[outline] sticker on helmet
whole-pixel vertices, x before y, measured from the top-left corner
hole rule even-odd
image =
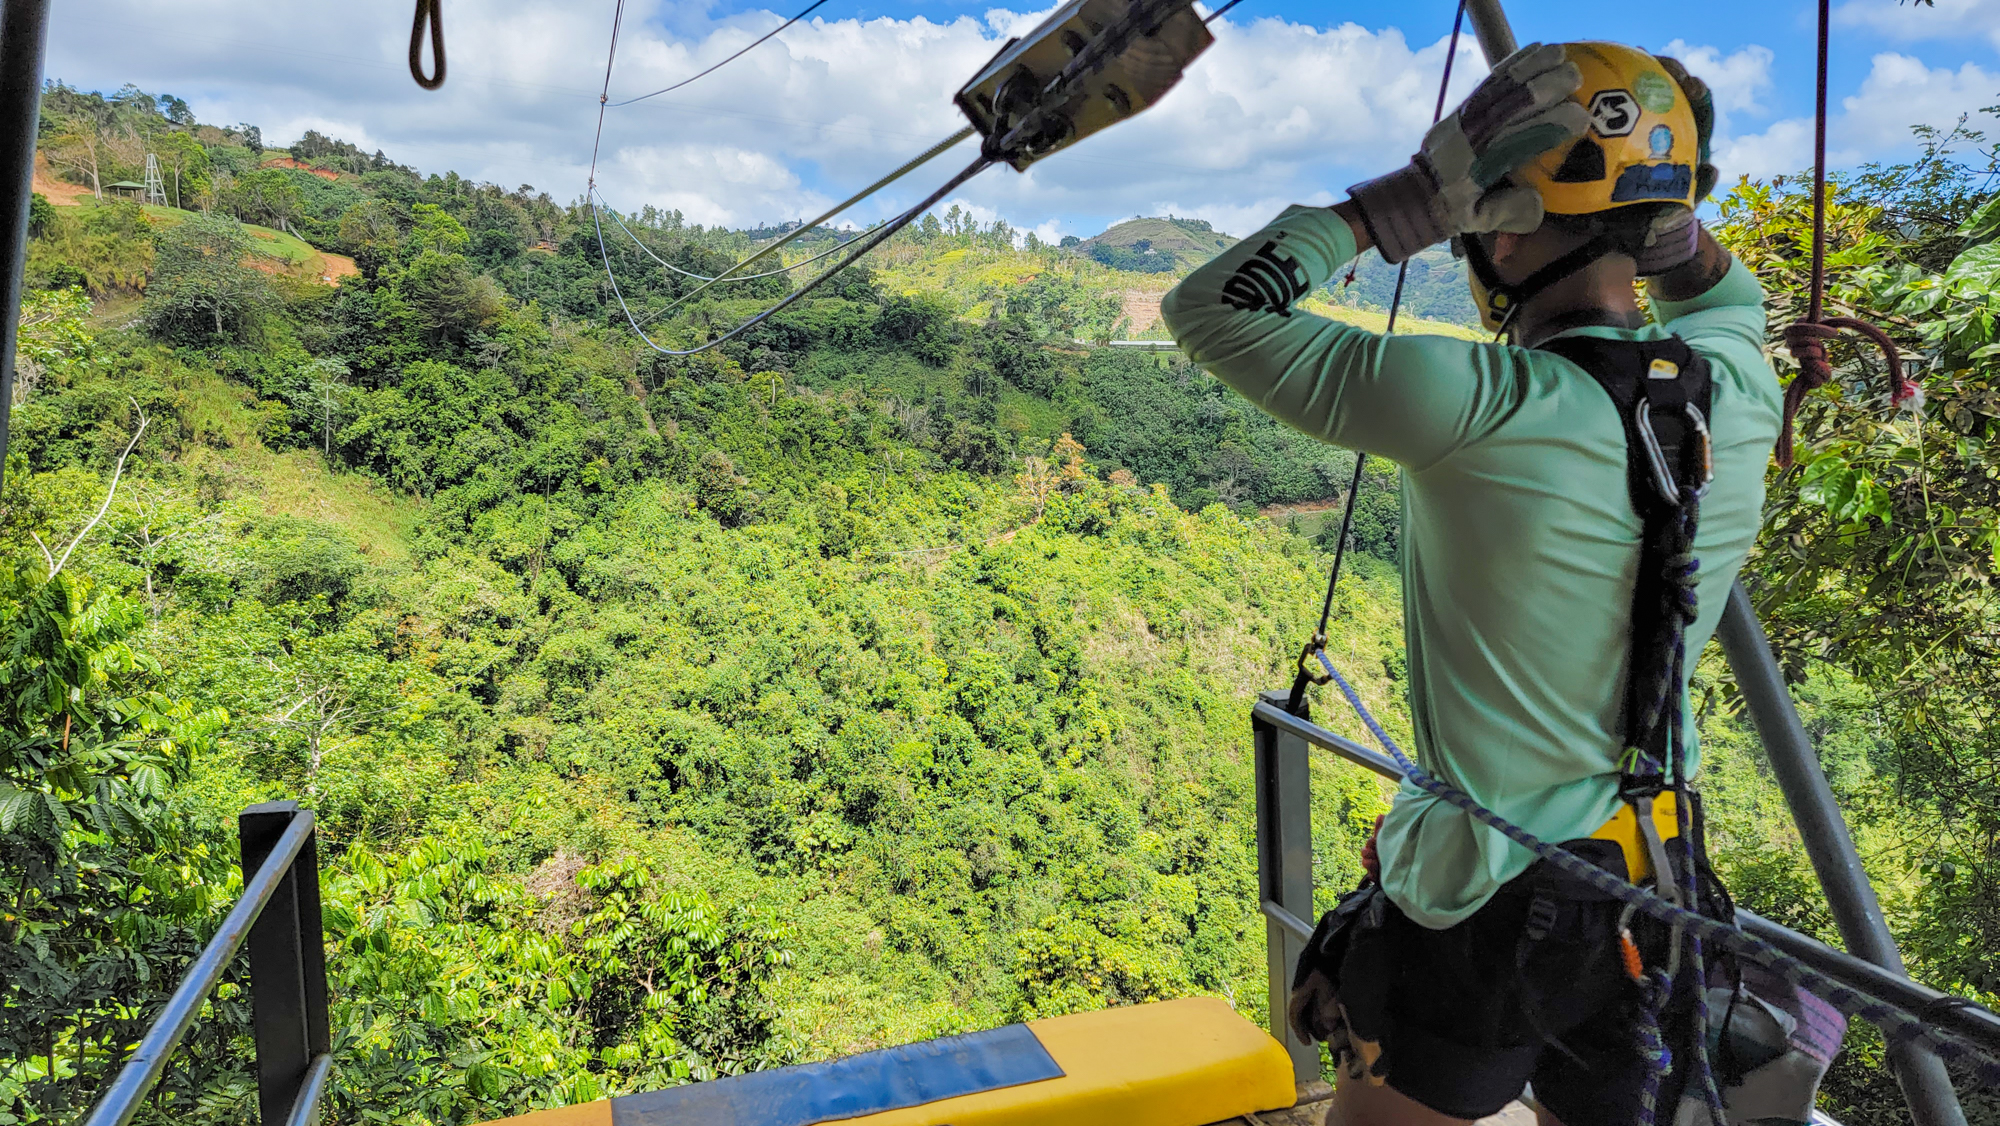
[[[1655,126],[1650,132],[1648,137],[1650,158],[1656,161],[1666,160],[1670,156],[1674,141],[1673,131],[1669,126],[1662,124]]]
[[[1688,164],[1634,165],[1624,169],[1615,184],[1611,196],[1611,202],[1618,203],[1659,200],[1686,202],[1693,191],[1693,170]]]
[[[1643,71],[1635,77],[1633,85],[1639,104],[1648,112],[1663,114],[1671,111],[1675,105],[1674,83],[1665,75],[1651,71]]]
[[[1630,92],[1622,89],[1599,91],[1593,95],[1588,106],[1594,131],[1604,137],[1622,137],[1634,132],[1640,116],[1639,105]]]

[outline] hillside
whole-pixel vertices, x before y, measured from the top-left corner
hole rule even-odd
[[[1141,217],[1124,221],[1091,238],[1079,241],[1070,247],[1077,253],[1112,268],[1147,273],[1181,272],[1204,263],[1238,240],[1217,232],[1204,220]]]
[[[423,174],[316,133],[280,152],[252,128],[216,129],[136,90],[109,97],[54,88],[45,125],[57,183],[129,179],[134,142],[180,153],[174,213],[79,196],[38,204],[0,539],[0,684],[25,685],[0,708],[0,1124],[74,1119],[236,896],[234,814],[253,800],[295,797],[320,813],[336,1058],[328,1121],[457,1124],[1040,1016],[1191,993],[1218,994],[1263,1021],[1264,925],[1257,908],[1247,702],[1284,683],[1315,620],[1330,543],[1307,519],[1345,486],[1352,457],[1280,426],[1176,355],[1095,346],[1135,330],[1134,296],[1162,293],[1176,273],[1122,270],[947,211],[744,337],[692,359],[660,355],[637,341],[606,284],[590,214],[540,193]],[[1756,566],[1825,566],[1771,613],[1804,710],[1913,967],[1968,994],[2000,984],[1977,824],[1983,782],[1936,763],[1968,705],[1937,699],[1919,735],[1900,729],[1874,666],[1837,664],[1817,627],[1871,618],[1833,553],[1879,534],[1852,506],[1906,504],[1918,493],[1808,428],[1809,473],[1771,486],[1787,547]],[[1798,842],[1717,665],[1695,679],[1717,863],[1742,904],[1820,937],[1834,936]],[[783,291],[774,278],[703,293],[649,256],[712,275],[748,249],[754,236],[643,209],[606,240],[619,291],[654,339],[681,347],[712,338]],[[1334,607],[1331,652],[1399,737],[1406,737],[1395,470],[1380,466],[1362,482],[1353,568]],[[222,1126],[252,1114],[247,1014],[235,979],[183,1048],[140,1122]],[[1388,795],[1370,774],[1314,762],[1315,883],[1325,902],[1359,878],[1358,846]],[[1803,204],[1750,193],[1732,214],[1734,245],[1783,294]],[[1827,1098],[1851,1124],[1894,1121],[1878,1041],[1857,1030]],[[1310,307],[1374,326],[1384,315],[1326,293]],[[1978,630],[1960,622],[1922,642],[1925,661]],[[1360,725],[1316,691],[1316,716],[1355,738]],[[92,121],[104,143],[87,155],[66,140]],[[1986,675],[1970,642],[1952,684]],[[1938,465],[1925,490],[1975,478]],[[1922,457],[1962,456],[1968,444],[1936,440]],[[2000,517],[1960,497],[1970,528]]]

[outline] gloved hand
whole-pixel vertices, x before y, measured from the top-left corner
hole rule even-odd
[[[1653,223],[1647,234],[1645,243],[1634,251],[1636,273],[1641,277],[1651,277],[1668,272],[1693,258],[1699,245],[1700,224],[1693,211],[1675,207],[1662,213]],[[1697,126],[1698,160],[1695,197],[1697,204],[1711,195],[1720,174],[1711,159],[1714,112],[1712,92],[1703,80],[1690,74],[1678,59],[1659,55],[1656,60],[1676,81],[1690,105]]]
[[[1427,247],[1458,234],[1495,231],[1532,232],[1543,222],[1543,205],[1538,191],[1504,182],[1509,172],[1584,135],[1591,123],[1587,108],[1569,97],[1582,85],[1579,68],[1567,60],[1563,46],[1532,44],[1503,59],[1455,112],[1441,120],[1426,134],[1421,150],[1403,170],[1353,186],[1349,192],[1376,246],[1390,263],[1400,263]]]
[[[1315,969],[1294,985],[1288,1008],[1287,1019],[1295,1035],[1307,1044],[1328,1041],[1344,1035],[1345,1021],[1334,992],[1334,985],[1327,975]]]

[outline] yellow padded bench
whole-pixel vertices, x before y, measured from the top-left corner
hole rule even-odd
[[[757,1075],[769,1078],[747,1085],[745,1077],[525,1114],[490,1126],[790,1126],[833,1121],[862,1126],[1202,1126],[1250,1113],[1291,1107],[1295,1097],[1291,1061],[1281,1046],[1218,998],[1199,997],[1069,1015],[964,1038],[953,1038]],[[885,1065],[908,1070],[913,1053],[928,1082],[971,1089],[980,1082],[963,1082],[969,1070],[999,1077],[984,1089],[858,1115],[838,1109],[838,1095],[819,1110],[800,1109],[816,1086]],[[956,1043],[1011,1034],[1009,1061],[990,1068],[953,1049]],[[1038,1062],[1057,1076],[1020,1081],[1015,1077]],[[773,1093],[790,1091],[798,1097],[776,1099]],[[900,1087],[906,1094],[926,1084]]]

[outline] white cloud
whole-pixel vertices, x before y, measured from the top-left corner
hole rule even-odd
[[[418,91],[405,70],[407,13],[387,0],[351,5],[278,5],[241,0],[181,0],[170,18],[140,0],[76,0],[54,8],[49,75],[89,88],[112,89],[127,81],[189,99],[204,121],[260,123],[270,144],[285,144],[310,127],[419,167],[507,185],[532,184],[566,201],[580,197],[586,181],[608,34],[607,10],[536,0],[455,0],[447,29],[451,75],[440,93]],[[957,195],[1020,226],[1088,235],[1119,216],[1173,211],[1243,235],[1290,202],[1331,202],[1351,183],[1399,164],[1415,150],[1433,111],[1446,40],[1411,43],[1400,30],[1347,24],[1321,30],[1275,17],[1235,20],[1235,12],[1211,25],[1217,41],[1159,106],[1020,173],[998,168],[967,184]],[[949,98],[1006,40],[1046,14],[999,8],[937,22],[927,18],[807,20],[688,89],[606,111],[599,182],[614,207],[674,206],[697,221],[739,224],[807,217],[963,125]],[[711,20],[706,0],[629,0],[610,92],[614,102],[666,86],[724,58],[778,25],[780,14],[756,10]],[[1937,72],[1897,54],[1879,57],[1861,99],[1844,113],[1836,143],[1864,158],[1905,142],[1904,127],[1993,101],[1994,81],[1976,67]],[[1713,84],[1724,113],[1758,115],[1768,95],[1771,51],[1752,46],[1729,53],[1678,42],[1672,47]],[[1795,123],[1783,122],[1725,147],[1725,172],[1793,170],[1802,162]],[[863,224],[895,213],[972,156],[969,143],[847,216]],[[1487,68],[1468,35],[1453,74],[1452,102],[1466,94]]]
[[[1912,126],[1921,125],[1949,127],[1959,118],[1993,102],[2000,75],[1968,62],[1957,69],[1931,67],[1913,56],[1890,52],[1874,56],[1869,74],[1856,93],[1841,100],[1841,109],[1828,123],[1829,164],[1840,168],[1910,150]],[[1726,178],[1744,174],[1759,178],[1799,171],[1811,165],[1813,125],[1809,117],[1779,121],[1760,134],[1739,137],[1717,147],[1717,162]]]
[[[580,197],[587,174],[607,33],[603,12],[536,0],[461,0],[447,25],[450,76],[442,92],[420,92],[406,74],[404,16],[395,6],[268,5],[242,0],[183,0],[170,20],[139,0],[79,0],[56,9],[49,74],[92,89],[127,83],[187,98],[204,120],[260,123],[272,145],[314,128],[419,167],[512,186],[528,182],[565,200]],[[1211,26],[1218,41],[1158,107],[1022,173],[992,170],[966,187],[964,198],[1027,226],[1061,215],[1066,225],[1155,209],[1159,200],[1185,200],[1180,213],[1215,216],[1238,234],[1293,199],[1315,198],[1408,157],[1429,120],[1445,45],[1410,46],[1400,31],[1348,24],[1323,31],[1270,17],[1240,23],[1226,17]],[[963,125],[949,97],[1002,43],[1046,14],[994,9],[980,17],[805,21],[693,87],[605,113],[599,183],[615,207],[676,206],[696,220],[739,223],[803,217]],[[629,3],[610,94],[613,102],[665,86],[726,57],[776,25],[779,15],[753,11],[711,21],[693,0]],[[892,213],[971,155],[967,144],[852,217],[864,222]],[[1468,37],[1454,79],[1455,98],[1470,89],[1485,67]]]
[[[1707,83],[1713,95],[1717,118],[1717,135],[1725,138],[1732,133],[1732,114],[1761,116],[1767,111],[1760,97],[1772,87],[1772,67],[1776,54],[1769,48],[1753,44],[1727,54],[1712,46],[1697,46],[1676,38],[1661,53],[1679,59],[1691,73]]]
[[[1859,28],[1900,41],[1953,40],[1983,37],[2000,49],[2000,5],[1990,0],[1935,0],[1929,5],[1898,3],[1893,0],[1852,0],[1836,10],[1835,21],[1842,26]]]

